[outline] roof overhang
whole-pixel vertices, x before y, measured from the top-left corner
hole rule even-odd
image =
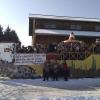
[[[59,20],[69,20],[73,21],[71,20],[75,21],[79,21],[92,22],[100,22],[100,18],[91,18],[79,17],[65,16],[60,16],[50,15],[36,14],[29,14],[29,18],[42,19],[46,19]]]
[[[72,31],[75,35],[76,36],[81,36],[94,37],[100,37],[100,32],[95,32],[85,31],[81,31],[67,30],[60,30],[46,29],[35,29],[36,36],[37,35],[56,35],[61,36],[65,36],[69,35]]]

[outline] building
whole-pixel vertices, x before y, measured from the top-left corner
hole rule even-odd
[[[92,18],[73,17],[64,16],[60,16],[44,15],[30,14],[29,19],[29,36],[32,36],[32,42],[33,44],[37,43],[42,44],[46,44],[55,42],[58,43],[62,41],[66,38],[68,38],[68,35],[72,32],[74,33],[77,39],[82,40],[88,43],[96,42],[94,41],[98,38],[100,38],[100,19]]]

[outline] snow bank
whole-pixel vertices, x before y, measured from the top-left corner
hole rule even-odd
[[[0,100],[100,100],[100,78],[85,78],[83,79],[69,79],[69,81],[65,81],[61,80],[57,81],[42,81],[42,79],[33,79],[35,80],[29,79],[25,79],[5,80],[0,80]]]
[[[42,97],[31,99],[34,100],[100,100],[100,96],[69,96],[67,97],[59,97],[55,98],[51,97]]]

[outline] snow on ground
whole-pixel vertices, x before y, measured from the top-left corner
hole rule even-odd
[[[61,80],[57,81],[42,81],[42,79],[33,79],[35,80],[29,79],[19,79],[9,80],[11,79],[4,80],[0,80],[0,100],[100,100],[100,95],[99,97],[100,91],[100,78],[85,78],[81,79],[69,79],[69,81],[65,81]]]

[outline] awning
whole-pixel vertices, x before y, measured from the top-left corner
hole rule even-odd
[[[46,29],[36,29],[35,32],[37,35],[57,35],[64,36],[68,35],[72,32],[74,32],[75,36],[95,36],[93,37],[97,36],[95,37],[100,37],[100,32],[94,32],[86,31],[82,31],[68,30],[60,30]]]

